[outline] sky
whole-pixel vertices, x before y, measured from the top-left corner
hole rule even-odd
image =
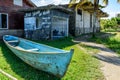
[[[107,18],[115,17],[117,13],[120,13],[120,3],[117,3],[117,0],[109,0],[109,4],[108,2],[107,8],[106,6],[103,10],[102,8],[103,11],[108,13],[109,15],[109,17]],[[42,6],[50,4],[55,4],[56,5],[61,4],[65,4],[69,3],[69,0],[31,0],[38,6]],[[103,2],[99,2],[101,3]],[[101,0],[100,0],[100,1],[101,1]]]
[[[109,0],[109,2],[106,8],[102,9],[103,11],[108,13],[109,14],[109,18],[117,16],[115,15],[119,13],[120,13],[120,3],[117,3],[117,0]]]
[[[38,6],[42,6],[50,4],[57,4],[55,5],[61,4],[65,4],[69,3],[69,0],[30,0],[32,1]]]

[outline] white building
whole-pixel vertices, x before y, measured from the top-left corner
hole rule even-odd
[[[75,36],[77,36],[81,34],[92,33],[93,32],[93,28],[94,22],[93,24],[94,17],[93,13],[94,15],[94,7],[92,3],[88,2],[89,3],[84,3],[79,7],[76,9],[76,5],[78,4],[74,4],[71,8],[73,12],[70,17],[69,22],[69,33]],[[103,17],[107,17],[108,15],[101,10],[99,10],[101,9],[97,10],[97,13],[95,26],[94,31],[96,32],[100,31],[100,18]],[[67,5],[63,5],[61,6],[68,7],[68,5]]]

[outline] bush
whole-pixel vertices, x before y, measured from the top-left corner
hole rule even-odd
[[[119,19],[113,18],[111,19],[101,19],[100,23],[101,27],[102,30],[109,29],[117,29],[118,25],[118,21],[117,20]]]
[[[111,18],[113,19],[111,20],[116,19],[118,25],[120,25],[120,17],[114,17],[116,18]]]

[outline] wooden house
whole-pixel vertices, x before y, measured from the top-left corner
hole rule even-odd
[[[47,5],[49,6],[43,6],[35,8],[25,9],[24,9],[20,11],[25,12],[24,21],[25,21],[24,23],[25,37],[27,38],[40,40],[38,39],[54,39],[62,37],[68,36],[69,32],[69,13],[72,11],[68,9],[61,6],[51,5]]]
[[[63,7],[71,9],[73,12],[74,13],[70,14],[69,25],[69,33],[74,36],[78,36],[79,35],[93,32],[93,25],[94,25],[93,21],[94,17],[93,19],[94,15],[93,17],[94,8],[93,4],[89,2],[87,3],[83,3],[80,7],[76,9],[77,2],[76,4],[73,4],[73,6],[69,8],[68,6],[69,4],[64,5],[60,5],[60,6],[64,6]],[[100,19],[101,17],[105,17],[109,16],[100,9],[97,11],[98,16],[97,14],[96,19],[95,32],[99,32],[100,30]]]
[[[20,11],[25,13],[24,18],[24,25],[25,37],[31,39],[38,39],[36,40],[43,39],[53,39],[68,36],[69,34],[74,36],[78,36],[79,35],[93,32],[93,17],[94,7],[92,3],[84,3],[77,9],[75,9],[75,7],[77,4],[77,3],[72,6],[74,7],[69,8],[68,5],[70,4],[62,5],[51,5],[43,6],[34,8],[24,9],[20,9],[22,10]],[[95,28],[95,32],[99,32],[100,30],[100,18],[102,17],[109,16],[101,10],[99,9],[97,12],[98,15],[96,17]]]
[[[27,8],[36,7],[30,0],[0,0],[0,39],[1,39],[3,35],[14,35],[21,36],[23,35],[24,23],[24,14],[18,11],[20,9],[26,8],[27,10]]]

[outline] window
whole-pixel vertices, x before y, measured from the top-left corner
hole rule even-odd
[[[36,29],[40,29],[42,26],[42,21],[40,17],[36,17]]]
[[[78,20],[82,21],[82,10],[78,9],[80,10],[77,10],[77,16],[78,14],[77,18],[79,15],[80,18]]]
[[[0,13],[0,30],[2,28],[3,29],[7,29],[8,27],[8,14],[6,14]]]
[[[23,4],[22,5],[23,1],[21,0],[13,0],[14,5],[22,6]]]
[[[82,15],[82,10],[78,10],[77,13],[80,15]]]

